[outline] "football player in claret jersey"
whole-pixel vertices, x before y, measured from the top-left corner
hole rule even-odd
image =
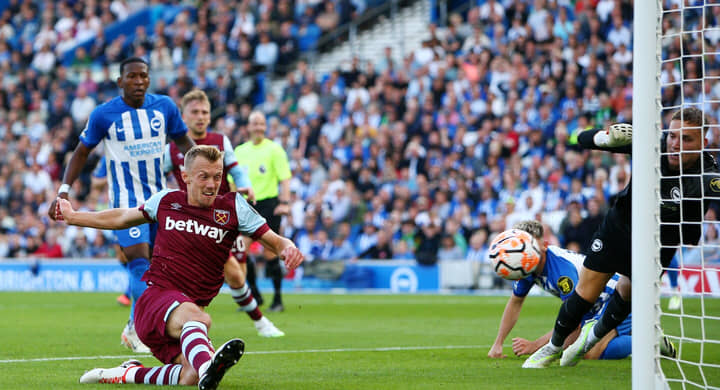
[[[247,200],[254,204],[255,197],[246,171],[238,165],[229,138],[221,133],[209,132],[211,106],[207,96],[202,90],[192,90],[183,96],[181,104],[182,117],[189,129],[189,136],[199,145],[213,145],[221,151],[227,151],[224,155],[224,167],[223,178],[219,191],[219,195],[223,195],[231,190],[227,178],[228,174],[232,177],[238,191],[247,195]],[[263,337],[281,337],[285,334],[275,327],[273,323],[263,315],[246,281],[247,270],[246,266],[247,256],[243,239],[239,237],[229,255],[229,259],[225,264],[225,277],[233,299],[244,312],[253,320],[259,335]],[[186,190],[186,185],[182,178],[182,173],[184,162],[184,155],[173,142],[166,145],[165,158],[165,172],[172,172],[181,190]]]
[[[59,197],[67,199],[70,188],[80,174],[91,151],[102,142],[106,161],[110,208],[135,207],[146,201],[154,194],[165,188],[165,178],[162,171],[164,148],[169,138],[173,139],[183,153],[195,144],[187,135],[187,129],[174,102],[167,96],[147,93],[150,83],[149,66],[144,59],[133,57],[122,61],[117,84],[122,94],[93,109],[65,171],[62,184],[58,192]],[[135,302],[147,286],[140,279],[148,268],[155,228],[155,224],[144,224],[126,229],[121,229],[114,232],[127,261],[131,293],[133,302],[128,323],[122,333],[121,341],[135,352],[147,352],[147,348],[140,343],[135,333],[133,322]],[[48,212],[54,218],[55,202],[53,201]]]
[[[568,299],[579,279],[579,274],[585,256],[556,246],[550,246],[543,241],[544,229],[540,222],[532,220],[518,222],[512,228],[528,232],[536,239],[540,248],[541,260],[531,276],[515,281],[512,294],[504,310],[497,336],[488,354],[492,358],[503,358],[503,342],[515,325],[525,300],[533,285],[537,285],[547,292],[563,300]],[[631,352],[631,317],[630,316],[615,329],[604,337],[585,357],[589,359],[619,359],[627,357]],[[583,323],[597,320],[613,292],[619,276],[615,275],[607,284],[593,307],[583,318]],[[534,341],[518,338],[513,339],[512,348],[514,353],[519,356],[533,353],[548,342],[552,334],[552,330]],[[661,342],[661,352],[667,356],[673,356],[675,352],[674,345],[664,336]],[[568,338],[568,342],[574,341],[579,332],[579,328]]]
[[[151,221],[159,223],[152,263],[143,278],[148,283],[148,287],[137,302],[135,323],[139,337],[165,366],[147,369],[134,359],[117,367],[108,369],[96,368],[85,373],[80,379],[80,383],[151,383],[161,385],[197,385],[201,389],[215,389],[227,370],[238,361],[244,351],[244,342],[239,339],[232,339],[221,346],[214,353],[208,335],[211,319],[204,309],[218,293],[224,281],[224,266],[228,258],[228,253],[240,234],[246,234],[279,254],[288,269],[295,269],[303,260],[303,256],[291,241],[274,233],[260,215],[251,208],[240,193],[230,192],[218,197],[223,173],[223,153],[213,146],[197,145],[186,154],[183,179],[187,186],[187,192],[176,190],[163,190],[152,196],[140,207],[110,209],[98,212],[76,212],[67,200],[58,198],[56,218],[73,225],[105,229],[127,228]]]

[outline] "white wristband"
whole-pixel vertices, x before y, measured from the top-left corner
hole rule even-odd
[[[70,193],[69,192],[71,188],[69,184],[64,183],[59,187],[58,194],[66,193]]]

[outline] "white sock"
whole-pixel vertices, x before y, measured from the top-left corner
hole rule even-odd
[[[211,362],[211,360],[202,364],[199,369],[198,376],[200,378],[202,378],[205,374]]]
[[[552,341],[549,341],[547,345],[552,351],[554,353],[558,352],[562,350],[562,344],[561,346],[557,346],[552,343]]]
[[[593,327],[589,333],[586,345],[586,347],[588,350],[598,342],[601,338],[596,335],[595,330],[597,323],[593,326]]]
[[[135,383],[135,375],[138,369],[142,367],[138,366],[136,367],[132,367],[128,369],[125,375],[125,380],[127,381],[124,383],[133,384]]]

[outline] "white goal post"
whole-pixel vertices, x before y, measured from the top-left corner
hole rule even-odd
[[[659,55],[660,20],[662,8],[659,0],[636,0],[634,4],[633,39],[633,95],[632,108],[633,126],[632,167],[632,275],[632,389],[664,389],[664,383],[656,352],[658,348],[659,288],[657,276],[660,272],[659,257],[659,179],[659,126],[660,120]]]
[[[680,274],[678,288],[670,291],[678,297],[676,304],[661,305],[661,293],[668,293],[660,277],[660,183],[663,175],[660,169],[661,137],[667,130],[670,113],[690,106],[702,109],[709,122],[704,121],[703,126],[710,129],[706,138],[710,145],[704,149],[717,157],[720,150],[720,22],[720,2],[703,0],[635,0],[633,28],[633,83],[632,230],[633,283],[632,294],[632,389],[720,389],[720,263],[716,255],[720,250],[720,221],[716,206],[699,221],[695,220],[678,222],[699,225],[702,233],[699,243],[681,243],[676,250],[677,265],[666,268]],[[659,344],[663,334],[676,345],[677,357],[661,356]],[[683,187],[685,182],[681,178],[679,191],[672,196],[682,211],[685,206]],[[683,173],[682,177],[702,178],[702,174]],[[707,192],[702,196],[705,207],[709,206],[710,198]]]

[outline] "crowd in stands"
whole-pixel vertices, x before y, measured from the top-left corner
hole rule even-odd
[[[310,261],[360,259],[415,259],[423,265],[450,258],[485,262],[487,246],[493,235],[524,219],[538,218],[546,224],[547,241],[582,252],[614,196],[630,180],[630,157],[583,150],[576,144],[579,131],[632,120],[632,2],[621,0],[485,0],[462,13],[451,13],[446,27],[430,24],[423,46],[400,58],[390,45],[382,58],[353,58],[329,74],[316,74],[299,55],[297,36],[311,25],[327,31],[364,10],[363,1],[209,1],[183,11],[169,24],[158,23],[152,31],[139,26],[130,42],[102,40],[103,28],[150,4],[144,1],[104,0],[82,3],[15,0],[0,18],[0,253],[0,257],[114,257],[114,250],[105,233],[53,223],[44,214],[60,183],[63,167],[92,108],[118,94],[113,78],[118,60],[131,54],[147,58],[153,70],[152,91],[169,95],[177,101],[193,87],[205,90],[220,113],[212,128],[229,136],[234,146],[247,140],[247,115],[255,108],[268,115],[268,137],[284,145],[292,166],[292,209],[283,226]],[[672,83],[690,79],[720,77],[720,58],[715,54],[665,62],[661,73],[663,106],[698,103],[716,119],[720,114],[720,82]],[[702,37],[690,34],[662,41],[663,57],[672,58],[691,53],[717,52],[720,35],[711,31]],[[664,19],[662,27],[666,35],[684,29],[719,28],[720,7],[711,7],[711,12],[692,9]],[[72,189],[79,206],[96,210],[106,204],[106,190],[91,186],[92,163]],[[295,63],[284,75],[286,86],[279,97],[269,92],[258,102],[257,70],[272,72],[277,64]],[[95,42],[89,51],[77,50],[71,66],[60,66],[58,58],[76,42],[94,34]],[[716,225],[708,223],[706,243],[719,243]],[[719,148],[720,134],[714,127],[708,136],[709,148]],[[715,221],[716,210],[712,209],[707,218]]]

